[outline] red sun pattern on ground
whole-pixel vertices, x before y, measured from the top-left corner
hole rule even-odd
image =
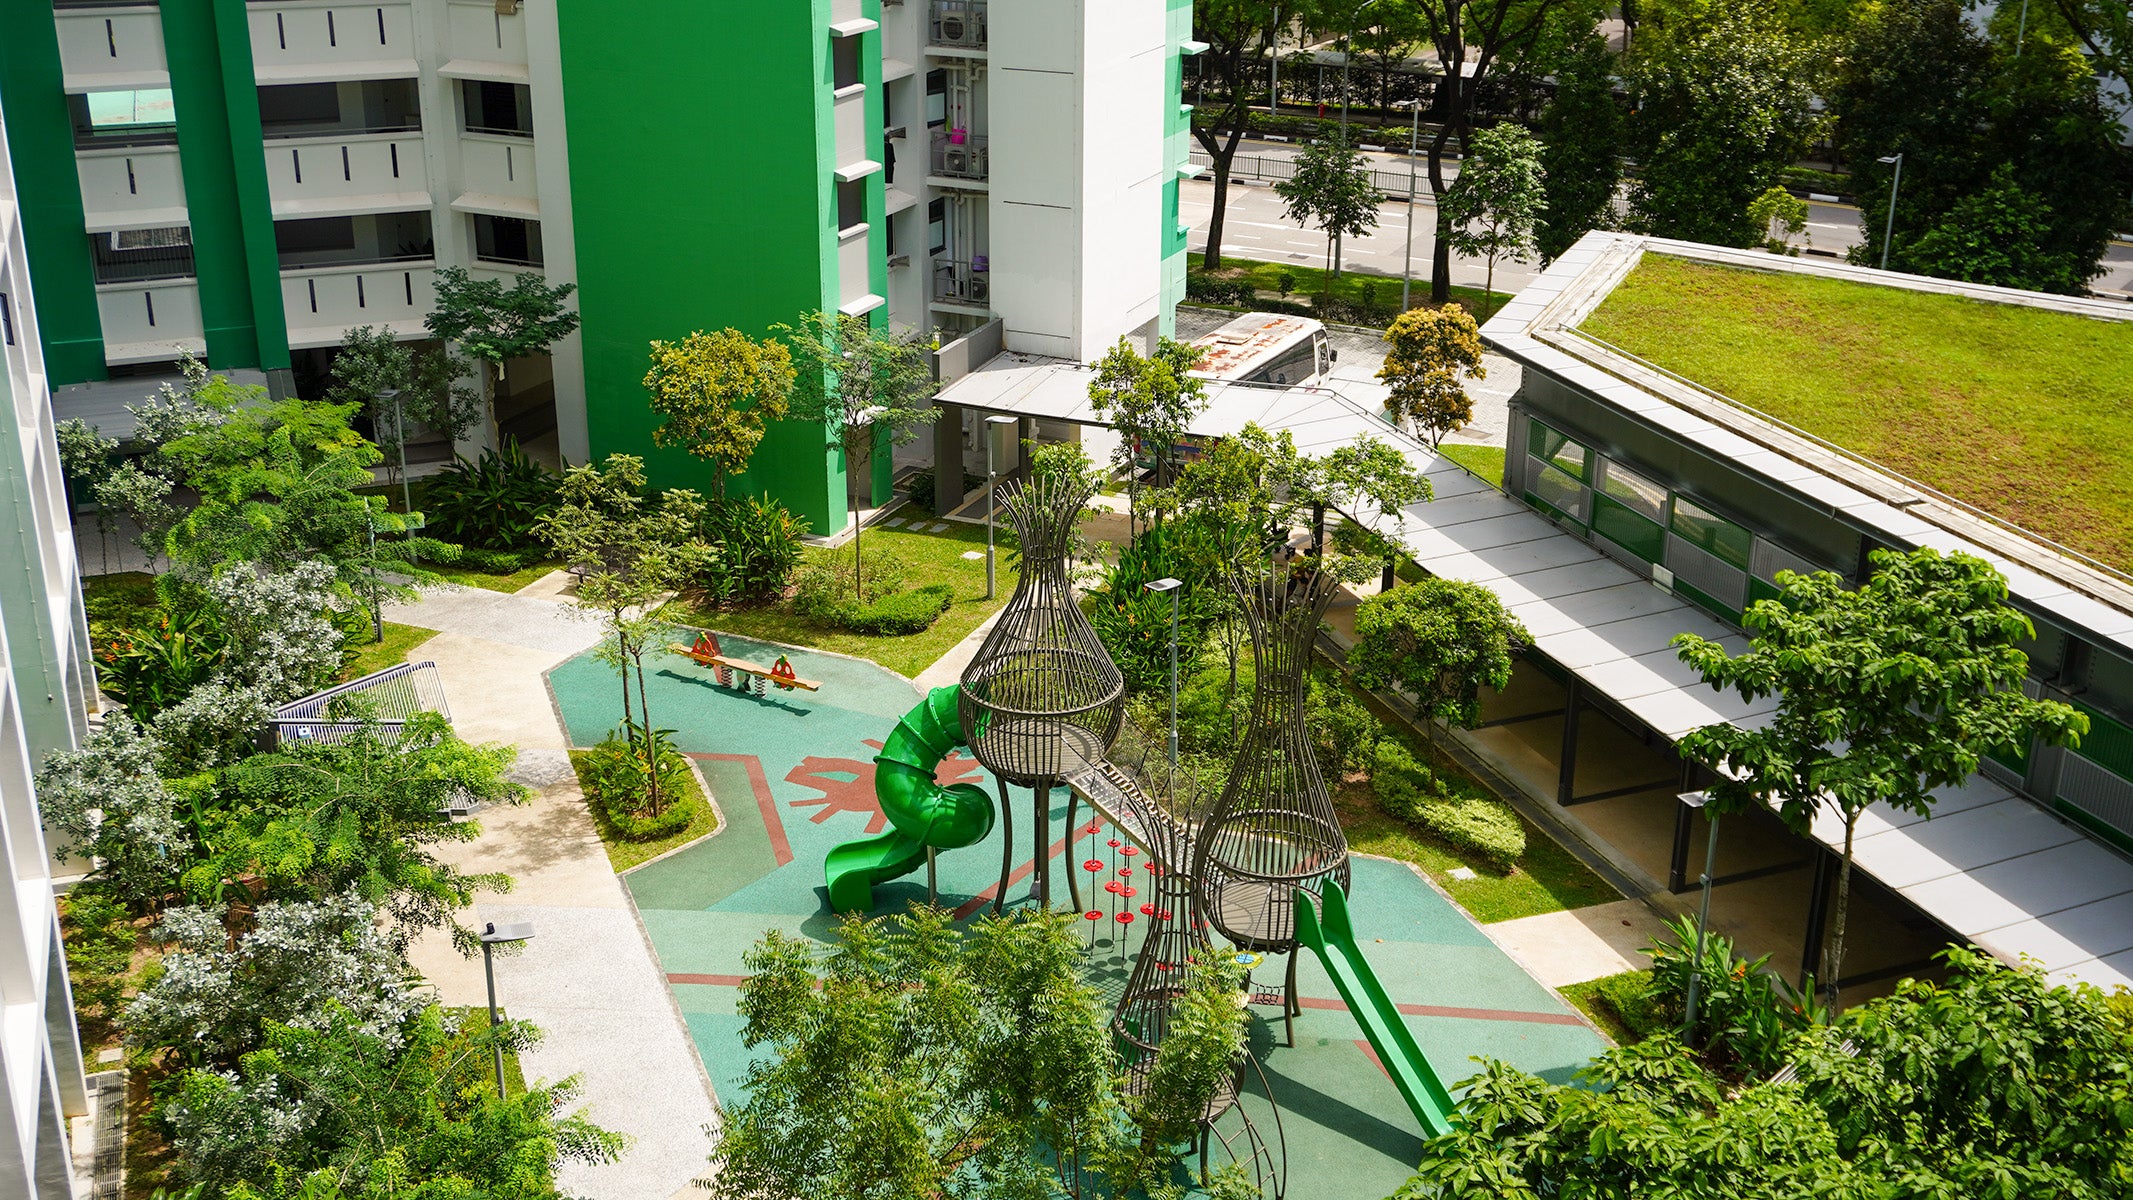
[[[816,808],[810,821],[820,825],[838,813],[851,812],[869,816],[865,832],[870,835],[882,832],[888,824],[875,796],[876,767],[873,760],[809,755],[785,775],[786,781],[821,791],[821,797],[787,802],[793,808]],[[935,780],[943,785],[975,781],[980,771],[977,761],[955,751],[942,760],[936,769]],[[863,744],[878,750],[884,743],[870,738]]]

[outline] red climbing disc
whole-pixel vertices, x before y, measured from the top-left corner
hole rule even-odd
[[[1130,912],[1120,912],[1115,919],[1122,924],[1131,924],[1135,919],[1134,915]]]
[[[1115,838],[1108,840],[1107,845],[1113,848],[1118,848],[1121,844],[1119,840]]]
[[[1150,903],[1143,903],[1139,908],[1139,912],[1144,916],[1153,916],[1155,911],[1154,906],[1151,901]]]
[[[1139,854],[1139,848],[1130,844],[1125,846],[1121,850],[1122,854],[1130,857]]]
[[[1084,870],[1091,873],[1096,873],[1103,870],[1104,865],[1100,860],[1092,858],[1084,862],[1083,867]]]
[[[1119,890],[1121,895],[1129,898],[1137,894],[1137,889],[1129,885],[1121,885]]]
[[[1091,910],[1083,913],[1084,919],[1092,921],[1099,920],[1103,914],[1099,911],[1095,910]]]
[[[1115,895],[1120,893],[1122,885],[1114,880],[1106,883],[1103,890],[1107,892]]]
[[[1157,915],[1159,919],[1166,921],[1172,919],[1172,914],[1170,910],[1160,910]]]
[[[1122,876],[1129,876],[1133,874],[1133,868],[1130,866],[1121,866],[1117,873]]]

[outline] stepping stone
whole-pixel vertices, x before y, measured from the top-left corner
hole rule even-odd
[[[901,527],[904,523],[905,519],[901,517],[897,517],[879,522],[882,527]]]
[[[1469,881],[1477,878],[1477,873],[1471,868],[1462,866],[1451,868],[1447,873],[1450,878],[1459,881]]]
[[[984,552],[973,550],[964,552],[961,557],[967,560],[982,560],[985,556]]]
[[[932,524],[926,531],[932,533],[937,533],[945,531],[950,527],[946,522]]]

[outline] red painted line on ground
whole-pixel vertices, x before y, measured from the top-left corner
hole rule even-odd
[[[1373,1047],[1366,1040],[1358,1039],[1355,1043],[1367,1058],[1389,1079],[1389,1073]]]
[[[991,901],[999,891],[1000,885],[996,882],[956,909],[952,915],[958,920],[966,918]],[[1033,859],[1020,864],[1009,876],[1007,886],[1012,887],[1024,880],[1033,872],[1035,863]],[[1074,837],[1070,831],[1068,836],[1053,843],[1049,851],[1049,858],[1058,859]]]
[[[759,758],[751,755],[704,753],[689,753],[687,757],[708,761],[739,762],[746,770],[771,843],[776,864],[779,868],[793,862],[793,855]]]
[[[1548,1013],[1403,1003],[1397,1003],[1396,1008],[1404,1015],[1565,1025],[1584,1024],[1578,1017],[1565,1013]],[[1298,1003],[1302,1008],[1347,1011],[1348,1005],[1337,999],[1310,997],[1300,997]]]
[[[732,987],[738,987],[746,981],[749,977],[738,975],[680,973],[669,973],[665,977],[670,984],[690,984]]]

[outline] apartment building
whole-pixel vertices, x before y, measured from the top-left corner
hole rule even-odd
[[[1041,4],[954,0],[804,0],[753,6],[692,0],[383,0],[170,0],[30,0],[0,9],[0,95],[16,115],[8,146],[18,175],[43,181],[23,212],[54,385],[156,374],[187,350],[219,369],[260,368],[277,390],[309,394],[348,327],[373,324],[419,339],[441,267],[503,278],[527,270],[576,287],[583,328],[545,356],[507,365],[497,428],[575,462],[616,451],[646,455],[655,484],[707,486],[703,464],[653,445],[641,387],[647,341],[727,326],[758,334],[809,311],[840,311],[947,341],[998,317],[1011,348],[1091,357],[1119,335],[1160,330],[1183,287],[1185,238],[1177,217],[1178,172],[1189,171],[1178,56],[1190,52],[1190,0],[1070,0]],[[846,464],[823,429],[790,422],[772,432],[739,489],[771,492],[825,533],[848,523]],[[889,456],[878,454],[867,492],[887,488]]]
[[[0,899],[0,1195],[55,1200],[74,1196],[65,1119],[86,1109],[85,1082],[52,886],[53,861],[43,837],[31,774],[49,751],[79,745],[94,687],[71,528],[68,523],[35,306],[30,300],[24,226],[18,207],[18,176],[0,158],[0,396],[7,412],[0,425],[0,559],[9,565],[0,574],[0,856],[11,884]]]

